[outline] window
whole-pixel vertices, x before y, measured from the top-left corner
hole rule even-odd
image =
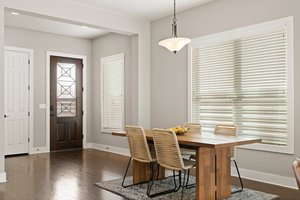
[[[101,120],[102,118],[101,131],[104,132],[109,132],[116,131],[124,129],[124,54],[113,55],[112,56],[102,57],[100,63],[101,61]]]
[[[192,40],[189,49],[190,62],[189,67],[189,74],[190,78],[189,87],[189,114],[190,120],[197,122],[201,122],[203,126],[203,131],[209,132],[213,132],[214,128],[217,123],[235,123],[238,127],[238,135],[257,136],[262,138],[263,144],[255,145],[248,145],[249,148],[279,152],[293,153],[294,122],[293,115],[293,32],[292,28],[293,21],[291,17],[283,19],[212,35]]]

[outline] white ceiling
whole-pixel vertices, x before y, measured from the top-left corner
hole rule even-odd
[[[169,15],[173,13],[173,0],[62,0],[67,2],[95,8],[99,9],[113,12],[121,14],[138,18],[146,19],[152,21]],[[176,0],[177,8],[178,12],[192,8],[198,6],[211,2],[216,0]]]
[[[173,14],[173,0],[61,0],[69,3],[87,7],[91,7],[108,12],[111,12],[136,18],[150,21],[165,17]],[[21,13],[18,15],[12,15],[12,10],[5,10],[5,25],[8,26],[38,31],[53,33],[58,34],[75,37],[91,39],[110,33],[107,31],[101,30],[93,28],[67,23],[46,19],[28,15]],[[206,4],[217,0],[176,0],[177,13],[178,12],[190,9],[194,7]]]
[[[19,15],[15,15],[11,14],[11,11],[5,11],[5,25],[7,26],[19,28],[32,30],[44,32],[51,33],[59,34],[68,36],[81,38],[92,39],[106,34],[110,32],[106,31],[105,31],[93,28],[67,23],[52,20],[26,15],[19,13]]]

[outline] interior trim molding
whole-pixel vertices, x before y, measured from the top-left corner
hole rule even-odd
[[[0,172],[0,183],[3,183],[7,182],[6,176],[6,172],[2,172],[1,174]]]
[[[33,150],[29,153],[32,154],[38,154],[45,153],[49,153],[49,151],[48,147],[44,146],[45,147],[35,147],[31,149]]]
[[[113,153],[121,155],[127,156],[131,155],[129,153],[129,149],[125,148],[123,148],[107,145],[95,143],[87,143],[86,148],[90,148],[102,151]]]
[[[294,189],[298,189],[296,182],[294,178],[282,176],[274,174],[273,174],[257,171],[247,169],[239,168],[240,173],[242,178],[243,178],[256,181],[270,184],[280,186]],[[237,173],[235,167],[231,167],[231,175],[233,176],[237,176]]]

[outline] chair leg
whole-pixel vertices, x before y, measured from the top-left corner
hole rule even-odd
[[[150,161],[150,166],[151,170],[150,173],[150,177],[148,181],[146,181],[138,183],[133,184],[125,185],[125,181],[129,167],[132,160],[132,157],[131,157],[128,162],[127,166],[122,182],[122,187],[125,188],[136,185],[140,185],[141,184],[146,183],[148,182],[149,184],[150,178],[153,179],[154,178],[151,178],[153,176],[153,172],[152,172],[153,170],[153,166],[152,168],[153,163],[151,162]]]
[[[179,185],[177,188],[176,179],[175,171],[173,171],[173,172],[174,188],[172,189],[160,192],[159,193],[151,194],[152,187],[153,185],[154,180],[153,178],[150,184],[149,189],[147,192],[148,197],[152,198],[155,197],[162,195],[168,194],[171,193],[176,192],[180,189],[181,185],[181,177],[179,180]]]
[[[242,188],[232,192],[232,194],[239,192],[242,192],[243,190],[243,184],[240,174],[239,169],[237,163],[234,159],[231,160],[234,162],[236,170],[237,170],[238,175],[241,187]]]
[[[126,170],[122,181],[122,187],[125,188],[131,186],[129,185],[125,186],[124,184],[127,174],[129,168],[132,158],[131,156],[128,162]]]
[[[151,183],[154,178],[155,174],[154,165],[155,164],[151,162],[150,165],[150,169],[151,167],[150,171],[150,175],[147,188],[147,194],[150,194],[150,185],[152,187]]]
[[[184,176],[182,186],[181,196],[181,200],[183,199],[184,190],[185,186],[184,188],[185,184],[186,174],[186,170],[184,170]]]
[[[188,175],[187,173],[187,179],[185,187],[188,189],[195,187],[196,186],[195,182],[194,184],[188,184],[189,182],[190,173],[190,169],[188,170],[187,171]]]
[[[157,174],[156,179],[160,178],[159,177],[160,170],[160,166],[161,165],[157,164]]]
[[[177,188],[176,177],[175,171],[173,169],[173,179],[175,187],[176,188]]]

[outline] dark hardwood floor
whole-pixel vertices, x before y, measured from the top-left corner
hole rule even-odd
[[[6,158],[6,169],[8,182],[0,184],[0,200],[119,200],[123,198],[94,186],[93,184],[100,181],[122,178],[128,158],[124,156],[108,153],[90,149],[86,150],[76,150],[72,151],[56,152],[44,154],[16,156]],[[244,179],[245,187],[278,195],[285,200],[300,200],[300,194],[295,190],[257,182]],[[237,183],[237,179],[233,179],[233,183]]]

